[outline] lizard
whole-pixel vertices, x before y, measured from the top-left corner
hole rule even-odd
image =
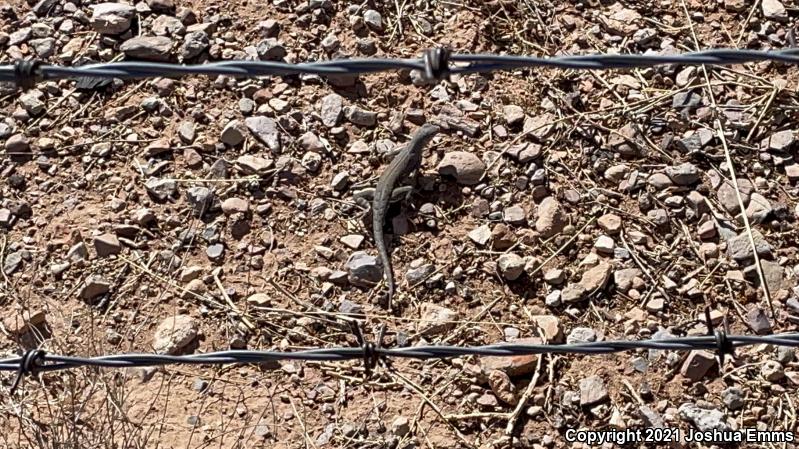
[[[416,171],[420,168],[424,148],[427,144],[440,130],[437,126],[430,124],[424,124],[417,130],[406,147],[399,152],[391,161],[379,178],[375,189],[372,205],[372,220],[373,234],[383,269],[383,275],[386,281],[388,290],[387,305],[388,310],[392,310],[392,302],[395,289],[394,279],[390,256],[384,238],[384,223],[390,202],[396,197],[395,185],[402,179],[413,173],[415,178]],[[401,188],[406,195],[406,199],[410,196],[413,187]]]

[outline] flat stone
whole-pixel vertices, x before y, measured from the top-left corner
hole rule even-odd
[[[287,53],[285,48],[281,42],[275,38],[267,38],[257,43],[256,51],[258,59],[266,61],[279,61],[286,57]]]
[[[43,100],[44,97],[41,91],[37,90],[33,90],[20,96],[19,100],[21,105],[25,111],[34,116],[38,116],[44,111],[46,104]]]
[[[504,357],[494,356],[483,356],[479,358],[481,367],[484,373],[489,373],[494,370],[501,370],[511,377],[523,376],[531,373],[535,370],[538,360],[539,355],[521,355],[517,356]],[[543,344],[542,340],[537,337],[526,337],[515,340],[513,344],[521,344],[538,345]]]
[[[765,281],[768,288],[772,295],[784,288],[784,268],[777,262],[766,260],[761,260],[760,262]]]
[[[322,245],[318,245],[314,247],[314,251],[322,257],[326,259],[331,260],[334,256],[335,255],[334,251],[330,248],[326,246]]]
[[[769,334],[772,330],[772,326],[764,310],[758,307],[755,307],[746,313],[745,318],[747,323],[753,330],[756,334],[761,335]]]
[[[202,168],[203,164],[202,156],[193,148],[185,148],[183,154],[184,161],[187,167],[194,169]]]
[[[525,114],[523,108],[517,105],[505,105],[503,108],[503,113],[506,123],[510,126],[515,126],[524,122]]]
[[[513,253],[507,253],[500,256],[497,261],[497,265],[503,277],[509,281],[513,281],[519,278],[524,271],[525,261],[521,256]]]
[[[10,275],[14,273],[21,267],[23,262],[22,251],[17,251],[6,254],[5,261],[4,260],[3,267],[4,272],[6,275]]]
[[[607,389],[602,378],[596,375],[593,375],[581,380],[579,384],[580,390],[580,406],[588,406],[600,403],[608,400],[609,397]]]
[[[727,253],[729,257],[737,261],[745,261],[754,257],[754,252],[751,245],[749,237],[745,230],[741,234],[727,241]],[[753,228],[752,233],[752,238],[755,244],[755,248],[759,256],[770,258],[772,257],[772,246],[766,241],[764,236],[757,230]]]
[[[556,121],[556,117],[550,113],[544,113],[533,116],[526,116],[524,120],[522,131],[524,133],[528,133],[540,141],[544,139],[553,131]]]
[[[237,213],[245,214],[249,212],[250,208],[249,203],[246,199],[238,198],[229,198],[223,201],[221,205],[221,208],[224,214],[231,215]]]
[[[481,246],[485,246],[491,238],[492,234],[490,227],[487,225],[481,225],[468,233],[468,236],[472,241]]]
[[[184,61],[192,59],[198,56],[210,46],[210,36],[204,31],[198,30],[186,34],[180,48],[180,59]]]
[[[499,404],[496,397],[493,394],[485,393],[477,398],[476,403],[480,406],[484,408],[492,409],[498,406]]]
[[[256,174],[261,175],[266,174],[273,164],[273,160],[261,157],[249,155],[243,155],[236,160],[236,164],[245,174],[250,175]]]
[[[348,279],[351,284],[356,286],[370,288],[382,280],[383,276],[383,271],[381,266],[378,262],[377,258],[362,251],[356,251],[350,255],[345,265],[348,275]]]
[[[181,283],[187,283],[199,278],[202,274],[204,270],[202,267],[194,265],[196,266],[190,266],[185,268],[181,271],[180,278]]]
[[[82,242],[78,242],[69,249],[67,253],[67,258],[72,261],[75,262],[82,260],[88,260],[89,256],[89,252],[86,244]]]
[[[776,349],[776,360],[784,365],[790,364],[795,360],[796,356],[796,349],[792,347],[781,346]]]
[[[158,36],[181,36],[185,34],[186,28],[180,20],[175,17],[168,15],[158,15],[153,21],[151,25],[151,31]]]
[[[662,227],[668,226],[670,222],[669,218],[669,214],[667,210],[662,208],[657,208],[647,212],[647,218],[657,226]]]
[[[145,183],[145,187],[148,193],[155,199],[159,201],[164,201],[177,195],[177,184],[174,180],[170,179],[149,178]]]
[[[358,304],[344,298],[340,303],[338,308],[338,312],[350,315],[362,315],[364,311],[363,307],[359,304]]]
[[[207,291],[207,288],[204,282],[200,279],[194,279],[189,281],[185,287],[182,296],[185,299],[189,299],[204,295]]]
[[[535,315],[531,317],[536,324],[541,329],[545,342],[555,344],[563,342],[564,336],[562,330],[560,319],[558,317],[551,315]]]
[[[352,234],[341,237],[340,240],[344,245],[354,250],[359,249],[362,244],[364,240],[363,235],[357,234]]]
[[[738,214],[741,210],[736,191],[732,182],[724,181],[717,190],[717,198],[726,211],[733,214]],[[751,195],[754,190],[754,187],[751,182],[745,179],[737,179],[737,182],[741,198],[745,208],[748,205]]]
[[[331,93],[322,98],[321,105],[320,116],[324,125],[330,128],[335,127],[341,118],[343,113],[343,97],[335,93]]]
[[[697,351],[691,351],[682,366],[681,370],[681,374],[688,379],[695,382],[701,380],[716,363],[715,357],[712,353],[702,350]]]
[[[214,192],[206,187],[196,186],[189,188],[186,192],[186,197],[187,201],[197,216],[200,216],[208,211],[214,202],[215,196]]]
[[[746,209],[747,216],[752,223],[763,223],[773,211],[770,201],[768,199],[756,192],[753,192],[750,197],[750,201]]]
[[[717,233],[715,225],[713,221],[709,220],[701,223],[697,228],[697,233],[699,238],[703,240],[707,240],[711,239],[716,236]]]
[[[665,303],[662,298],[658,297],[659,298],[652,298],[645,304],[645,308],[651,313],[657,313],[662,311],[665,307]]]
[[[126,56],[130,58],[154,61],[169,61],[171,50],[173,46],[173,41],[169,37],[161,36],[142,36],[132,38],[124,42],[120,47],[120,51],[124,52]]]
[[[670,187],[674,184],[670,177],[665,174],[661,173],[656,173],[649,176],[647,180],[647,183],[654,188],[658,190],[662,190]]]
[[[603,288],[607,283],[613,270],[613,266],[611,264],[604,262],[600,262],[600,263],[584,272],[580,281],[580,284],[586,292],[590,293]]]
[[[437,168],[438,172],[444,176],[453,176],[458,183],[465,185],[473,185],[479,182],[484,174],[487,166],[473,152],[459,151],[453,151],[445,154]]]
[[[88,301],[109,292],[112,284],[103,278],[92,276],[85,281],[83,286],[78,293],[81,298]]]
[[[168,139],[158,139],[148,144],[145,148],[145,154],[150,157],[158,156],[163,154],[172,152],[172,147],[170,144]]]
[[[785,6],[778,0],[762,0],[761,5],[764,17],[772,20],[783,21],[788,19],[788,15]]]
[[[547,197],[538,205],[537,212],[537,218],[535,224],[536,230],[545,238],[549,238],[562,231],[567,222],[563,207],[554,197]]]
[[[566,344],[573,344],[586,343],[593,342],[597,340],[597,335],[595,330],[591,328],[587,327],[575,327],[569,334],[566,338]]]
[[[30,145],[28,140],[26,136],[22,133],[18,133],[13,135],[7,139],[3,147],[7,153],[28,153],[30,149]]]
[[[611,237],[602,235],[603,236],[598,237],[595,243],[594,242],[594,247],[598,253],[607,255],[611,255],[614,253],[615,243]]]
[[[565,280],[565,275],[564,270],[558,268],[554,268],[556,269],[551,269],[546,271],[543,276],[544,281],[550,284],[554,285],[558,285],[562,284]]]
[[[112,3],[102,3],[92,6],[93,11],[90,22],[95,31],[101,34],[112,35],[120,34],[126,31],[130,28],[132,20],[135,15],[135,9],[132,5],[121,3]]]
[[[216,244],[209,245],[206,249],[206,255],[210,261],[217,261],[221,260],[224,255],[224,251],[225,247],[222,243],[214,243]]]
[[[174,355],[178,354],[197,337],[199,329],[199,324],[195,319],[187,315],[177,315],[164,319],[156,329],[153,338],[153,348],[156,353]]]
[[[395,436],[401,438],[408,434],[410,431],[410,420],[403,416],[399,416],[394,419],[391,425],[391,433]]]
[[[639,414],[646,425],[650,427],[659,428],[665,428],[665,422],[662,416],[649,406],[643,405],[639,407]]]
[[[11,228],[12,225],[15,220],[12,213],[9,209],[4,208],[0,208],[0,226],[7,229]]]
[[[256,293],[249,296],[246,300],[247,304],[251,306],[258,307],[267,307],[272,304],[271,297],[265,293]]]
[[[619,182],[625,179],[629,175],[630,167],[626,164],[617,164],[610,167],[606,169],[604,174],[604,178],[609,181]]]
[[[254,116],[245,119],[245,125],[255,137],[273,151],[280,151],[281,147],[281,139],[277,124],[273,119],[263,116]]]
[[[303,150],[312,152],[321,153],[325,151],[325,147],[320,138],[313,131],[308,131],[299,137],[298,142],[299,145]]]
[[[617,215],[613,214],[605,214],[596,221],[599,227],[609,234],[612,235],[618,234],[621,230],[622,224],[621,218]]]
[[[685,200],[689,207],[698,214],[706,213],[709,209],[706,200],[705,196],[698,192],[693,190],[686,195]]]
[[[177,131],[180,138],[184,143],[189,144],[193,143],[196,138],[196,127],[193,122],[185,121],[180,124]]]
[[[700,432],[724,431],[730,431],[731,427],[726,421],[726,417],[723,412],[715,409],[709,409],[701,408],[695,404],[689,403],[685,403],[679,407],[679,415],[683,420],[691,422]]]
[[[588,293],[582,285],[578,283],[573,283],[567,285],[561,292],[561,299],[565,304],[574,303],[579,301]]]
[[[514,205],[507,208],[503,211],[503,220],[507,223],[515,225],[523,225],[526,221],[526,212],[523,207],[518,205]]]
[[[368,127],[375,126],[377,122],[377,113],[372,111],[368,111],[355,106],[351,106],[344,108],[344,113],[347,120],[356,125]]]
[[[562,304],[561,295],[561,290],[554,290],[545,296],[545,305],[548,307],[558,307]]]
[[[331,186],[334,190],[339,191],[344,191],[349,184],[349,179],[350,175],[348,171],[343,171],[335,174],[331,182]]]
[[[428,302],[420,304],[420,313],[421,317],[419,322],[420,334],[425,335],[433,335],[445,332],[453,328],[456,322],[459,318],[458,312],[442,306]]]
[[[117,254],[121,251],[121,245],[115,234],[107,233],[93,238],[93,243],[98,256],[102,258]]]
[[[702,172],[694,165],[690,163],[684,163],[676,166],[671,166],[666,168],[666,174],[675,184],[684,186],[693,184],[699,180]]]
[[[373,9],[369,9],[364,12],[363,16],[364,22],[368,27],[374,31],[380,32],[383,31],[383,27],[382,18],[381,14],[377,11]]]
[[[794,164],[787,165],[784,167],[786,175],[790,182],[795,182],[799,181],[799,164],[794,163]]]
[[[231,146],[236,146],[243,142],[245,138],[245,133],[246,127],[238,120],[232,120],[226,124],[220,136],[220,141],[225,144]]]

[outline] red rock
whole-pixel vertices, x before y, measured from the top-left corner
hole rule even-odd
[[[538,357],[537,353],[532,355],[522,355],[509,357],[493,356],[480,357],[480,363],[484,373],[489,373],[494,370],[500,370],[512,377],[533,373],[537,365]],[[528,337],[516,340],[513,344],[531,344],[538,345],[543,344],[542,340],[537,337]]]

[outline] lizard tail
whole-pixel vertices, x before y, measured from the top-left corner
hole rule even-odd
[[[383,274],[386,281],[388,290],[387,299],[387,307],[390,312],[392,310],[394,293],[395,289],[393,273],[389,254],[385,244],[385,241],[383,231],[379,226],[374,229],[374,236],[383,269]]]

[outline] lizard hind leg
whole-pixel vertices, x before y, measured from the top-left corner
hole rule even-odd
[[[393,190],[391,195],[390,202],[396,202],[409,199],[413,192],[413,186],[402,186]]]

